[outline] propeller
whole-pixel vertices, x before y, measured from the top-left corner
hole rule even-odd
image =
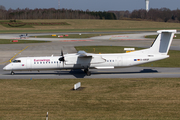
[[[63,56],[59,58],[59,61],[63,62],[63,66],[64,68],[64,64],[65,60],[64,57],[63,50],[61,50],[61,56]]]

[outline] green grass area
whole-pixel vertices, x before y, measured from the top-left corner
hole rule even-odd
[[[30,40],[18,40],[18,42],[13,42],[13,40],[7,39],[0,39],[0,44],[15,44],[28,43],[40,43],[51,42],[49,41],[44,41]]]
[[[4,21],[3,19],[1,22],[0,20],[0,25],[1,25],[7,28],[34,28],[34,26],[51,26],[66,25],[70,25],[68,23],[64,22],[24,22],[17,20],[12,20],[8,21],[10,20],[6,20]]]
[[[63,38],[88,38],[98,36],[109,35],[111,34],[85,34],[81,33],[81,35],[77,34],[67,34],[68,36],[63,35],[65,34],[61,34],[54,36],[50,35],[38,36],[32,36],[30,37],[43,38],[60,38],[57,36],[63,36]],[[118,34],[117,32],[116,34]],[[120,33],[119,32],[119,34],[120,34]]]
[[[180,51],[172,50],[170,50],[169,53],[170,57],[166,59],[158,61],[153,62],[140,65],[140,66],[145,67],[180,67]],[[123,46],[124,47],[120,46],[78,46],[76,47],[75,47],[77,51],[82,50],[83,50],[89,53],[125,53],[124,48],[127,48]],[[132,47],[135,48],[137,50],[143,49],[141,48]],[[131,46],[130,48],[132,48]]]
[[[75,46],[75,49],[78,51],[83,50],[87,52],[88,53],[125,53],[124,48],[127,48],[125,46],[121,47],[123,46]],[[137,48],[137,47],[134,49],[139,50],[143,48]]]
[[[16,22],[11,22],[8,20],[2,20],[1,22],[0,20],[0,25],[1,25],[7,28],[33,28],[33,26],[32,25],[24,24],[22,21],[16,20]]]
[[[150,119],[155,120],[176,120],[180,118],[180,83],[179,78],[152,78],[144,79],[146,78],[126,79],[101,79],[39,79],[5,80],[1,79],[0,84],[0,88],[1,92],[0,97],[0,120],[45,120],[46,116],[46,112],[49,112],[49,120],[87,120],[144,120]],[[83,89],[75,91],[72,90],[73,86],[76,82],[81,82]]]
[[[33,25],[32,24],[33,28],[20,28],[16,27],[10,28],[3,27],[5,26],[0,27],[0,32],[3,33],[32,33],[55,32],[103,32],[122,31],[154,31],[164,29],[175,29],[180,30],[180,24],[178,23],[171,23],[146,21],[142,21],[122,20],[101,20],[83,19],[37,19],[33,20],[18,20],[24,23],[65,23],[68,25],[53,25],[49,24],[39,25]]]
[[[158,36],[156,35],[148,35],[150,36],[145,36],[145,38],[152,38],[154,39]],[[180,34],[175,34],[176,38],[175,36],[174,39],[180,39]]]
[[[93,33],[100,32],[119,32],[124,31],[122,32],[127,31],[155,31],[165,29],[163,28],[129,28],[125,29],[127,28],[113,29],[111,28],[107,29],[109,28],[105,29],[53,29],[43,28],[39,30],[36,29],[32,30],[25,30],[19,29],[21,30],[17,29],[19,30],[0,30],[0,33],[48,33],[63,32],[82,32],[80,33],[87,32],[95,32]],[[169,29],[175,29],[180,30],[180,28],[166,28]]]
[[[180,51],[172,50],[170,50],[168,54],[169,55],[171,56],[169,58],[158,61],[153,62],[140,65],[142,67],[180,67],[180,61],[179,63],[180,59]]]

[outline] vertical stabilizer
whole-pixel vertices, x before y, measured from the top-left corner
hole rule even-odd
[[[168,52],[173,39],[173,37],[176,32],[176,30],[160,30],[156,32],[159,33],[158,37],[156,39],[149,50],[149,52],[155,54],[160,54],[158,53],[162,54],[166,54],[166,56]]]

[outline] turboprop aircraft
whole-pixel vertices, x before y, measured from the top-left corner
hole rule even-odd
[[[22,71],[26,70],[30,71],[35,70],[41,71],[39,70],[51,70],[72,69],[84,69],[84,71],[89,77],[92,73],[88,70],[91,69],[111,69],[121,67],[126,67],[133,66],[146,63],[155,61],[167,58],[169,57],[168,53],[173,37],[176,32],[176,30],[160,30],[156,32],[159,34],[150,48],[136,51],[127,53],[106,54],[97,54],[87,53],[84,51],[80,51],[76,53],[72,54],[66,54],[64,55],[62,51],[60,56],[39,57],[24,57],[16,58],[15,60],[4,67],[3,70],[6,70],[11,71],[11,74],[14,74],[14,71]]]

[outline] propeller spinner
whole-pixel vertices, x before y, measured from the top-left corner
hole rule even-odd
[[[58,60],[63,62],[63,67],[64,65],[65,60],[64,57],[63,50],[61,50],[61,56],[63,57],[58,58],[60,59]]]

